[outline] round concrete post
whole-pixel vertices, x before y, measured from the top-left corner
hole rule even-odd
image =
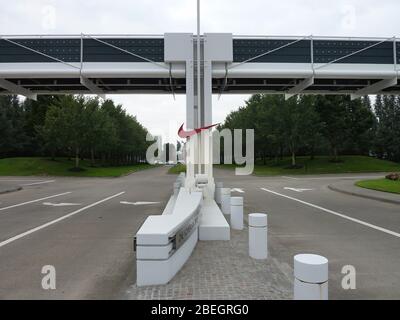
[[[294,257],[294,300],[328,300],[328,261],[325,257],[313,254],[299,254]]]
[[[231,214],[230,218],[231,224],[232,229],[238,230],[242,230],[243,228],[243,197],[231,197]]]
[[[215,185],[215,200],[217,204],[221,204],[221,190],[223,187],[223,183],[221,182],[216,182]]]
[[[231,204],[231,189],[229,188],[221,188],[221,209],[223,214],[228,215],[230,214]]]
[[[267,259],[268,255],[267,232],[267,214],[259,213],[249,214],[249,255],[254,259],[258,259],[260,260]]]

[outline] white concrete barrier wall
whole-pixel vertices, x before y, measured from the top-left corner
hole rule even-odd
[[[174,195],[177,196],[178,196],[179,191],[181,187],[181,182],[175,182],[174,185]]]
[[[328,300],[328,261],[325,257],[313,254],[299,254],[294,257],[294,300]]]
[[[231,197],[231,213],[230,218],[231,224],[231,228],[237,230],[242,230],[243,228],[243,197]]]
[[[155,216],[149,216],[136,234],[137,282],[137,286],[158,285],[165,284],[173,278],[190,256],[197,243],[198,239],[199,214],[202,201],[202,192],[190,192],[185,189],[181,188],[177,197],[172,197],[169,203],[175,207],[170,207],[167,214]]]
[[[253,259],[257,259],[262,260],[268,258],[268,237],[267,224],[268,226],[267,218],[267,214],[261,213],[254,213],[249,215],[249,254]]]
[[[169,258],[162,260],[137,260],[137,286],[146,286],[167,284],[180,270],[190,256],[198,241],[198,228],[196,227],[194,232],[181,248]]]

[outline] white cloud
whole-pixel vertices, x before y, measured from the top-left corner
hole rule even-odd
[[[202,0],[202,32],[231,32],[235,34],[280,35],[311,35],[368,36],[400,36],[400,20],[398,16],[400,5],[399,0],[338,0],[334,1],[320,0],[286,0],[278,1],[256,0]],[[81,33],[108,33],[131,34],[145,33],[160,34],[167,32],[196,32],[196,0],[84,0],[71,0],[67,1],[55,0],[0,0],[0,30],[4,34]],[[169,120],[181,123],[185,121],[185,96],[177,96],[176,102],[168,95],[150,95],[148,96],[112,96],[113,99],[123,104],[130,113],[135,115],[147,127],[152,130],[158,128],[166,132],[169,127]],[[239,107],[247,96],[223,96],[219,101],[214,97],[214,122],[221,122],[228,112]],[[43,9],[52,6],[55,10],[55,21],[50,31],[43,22],[48,11]]]

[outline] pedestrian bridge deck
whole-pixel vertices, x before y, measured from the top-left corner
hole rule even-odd
[[[1,36],[0,41],[0,94],[18,93],[47,94],[82,93],[103,93],[112,94],[135,93],[186,93],[185,68],[184,64],[176,63],[169,64],[164,61],[164,35],[126,35],[122,36],[66,35],[64,36]],[[296,93],[300,90],[305,93],[400,93],[400,84],[398,80],[400,57],[400,40],[393,38],[274,37],[250,36],[232,36],[233,63],[213,63],[213,93],[251,93],[256,92],[279,93]],[[82,77],[88,80],[82,82]]]

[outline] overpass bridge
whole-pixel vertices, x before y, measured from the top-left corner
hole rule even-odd
[[[18,94],[33,99],[42,94],[96,94],[103,97],[107,94],[161,93],[168,94],[186,94],[186,125],[189,130],[212,125],[212,93],[280,93],[289,97],[299,94],[350,94],[355,98],[368,94],[400,94],[399,72],[400,58],[400,42],[395,38],[288,37],[236,36],[226,33],[207,33],[201,36],[199,31],[197,37],[190,33],[167,33],[163,35],[120,35],[0,36],[0,94]],[[230,240],[230,228],[214,199],[215,185],[213,175],[212,135],[207,129],[192,137],[187,142],[187,176],[180,176],[174,186],[174,192],[161,216],[150,216],[137,233],[135,245],[137,249],[137,285],[163,284],[171,280],[187,260],[199,240]]]
[[[0,94],[20,94],[31,98],[43,94],[93,93],[104,94],[165,93],[182,94],[186,93],[186,69],[185,64],[168,56],[171,49],[167,44],[178,45],[170,42],[170,34],[160,35],[83,35],[25,36],[0,36]],[[398,81],[400,58],[400,40],[395,38],[354,38],[305,36],[301,37],[239,36],[232,36],[223,42],[229,59],[213,61],[212,76],[212,93],[282,93],[290,95],[299,93],[322,94],[352,94],[356,97],[367,94],[399,94],[400,86]],[[190,35],[192,43],[196,44],[196,37]],[[201,39],[202,43],[208,38],[206,33]]]

